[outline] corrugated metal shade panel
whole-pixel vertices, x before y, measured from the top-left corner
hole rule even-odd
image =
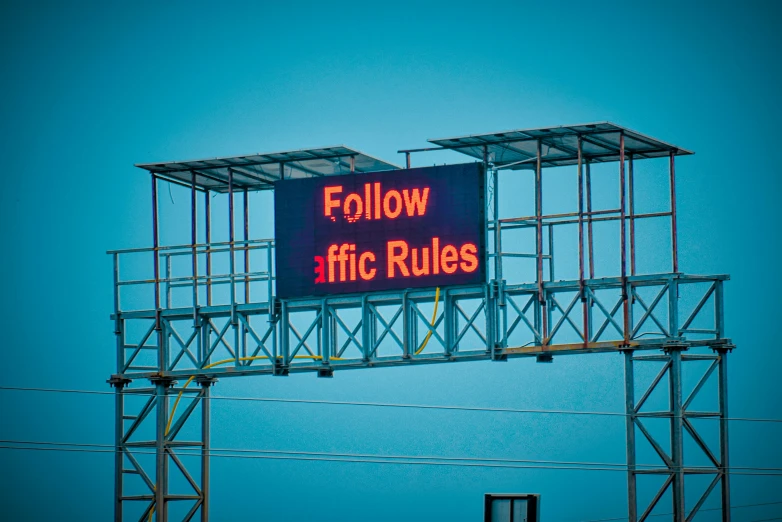
[[[198,188],[221,192],[228,192],[228,170],[232,170],[234,190],[268,190],[273,188],[273,183],[281,179],[281,164],[286,179],[345,174],[350,172],[351,156],[354,160],[354,168],[357,173],[400,169],[396,165],[363,153],[355,149],[340,145],[338,146],[221,158],[142,164],[136,166],[156,174],[162,178],[191,185],[193,172],[196,176],[196,184]]]
[[[488,153],[490,161],[500,168],[519,169],[534,169],[537,155],[537,141],[541,141],[541,161],[543,167],[563,166],[576,164],[578,159],[578,136],[582,138],[582,155],[591,162],[610,162],[619,160],[620,144],[620,136],[624,134],[625,154],[638,159],[668,156],[672,152],[676,155],[686,155],[692,152],[609,122],[600,122],[587,124],[534,129],[518,130],[427,140],[434,144],[457,151],[478,159],[483,159],[484,147]]]

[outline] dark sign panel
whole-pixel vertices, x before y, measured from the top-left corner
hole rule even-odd
[[[275,223],[277,294],[280,298],[379,291],[383,290],[483,283],[485,279],[485,217],[483,165],[478,163],[280,181],[275,184]]]

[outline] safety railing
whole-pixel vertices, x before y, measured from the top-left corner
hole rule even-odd
[[[274,295],[274,239],[260,239],[255,240],[117,250],[107,252],[113,257],[114,275],[114,308],[115,314],[127,311],[186,308],[256,302],[266,302]],[[128,265],[135,272],[143,272],[152,268],[152,276],[123,278],[122,268]],[[173,298],[176,290],[190,289],[189,297],[184,304],[175,303]],[[125,290],[130,289],[151,289],[150,293],[142,294],[134,299],[124,299]],[[228,286],[227,296],[215,296],[215,287]],[[260,283],[262,292],[253,296],[252,289]],[[251,270],[251,258],[260,266],[261,270]],[[185,260],[186,270],[179,266],[179,259]]]

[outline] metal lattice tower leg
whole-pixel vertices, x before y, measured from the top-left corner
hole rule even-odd
[[[662,354],[646,355],[634,355],[633,350],[624,351],[625,365],[626,440],[628,475],[628,518],[630,522],[642,522],[648,518],[670,487],[672,499],[672,521],[683,522],[692,520],[716,486],[720,483],[722,521],[730,522],[729,461],[727,391],[727,355],[733,346],[711,346],[713,354],[687,354],[688,346],[680,342],[672,342],[665,346]],[[716,369],[718,373],[717,388],[719,410],[714,412],[691,411],[687,409],[697,395],[705,393],[701,390]],[[666,475],[665,480],[648,505],[638,516],[637,475]],[[637,402],[635,398],[635,365],[647,361],[663,362],[663,366]],[[719,417],[719,451],[714,453],[694,427],[691,418]],[[714,477],[688,513],[685,506],[685,478],[697,474],[701,475],[714,473]],[[689,361],[711,361],[710,365],[686,398],[683,394],[682,383],[682,365]],[[642,434],[641,440],[649,443],[664,464],[664,468],[639,468],[637,460],[636,429]],[[644,425],[644,418],[669,418],[670,428],[670,455]],[[708,458],[711,464],[709,468],[688,466],[684,450],[685,432]],[[643,406],[654,391],[665,385],[666,377],[669,394],[668,411],[642,411]]]

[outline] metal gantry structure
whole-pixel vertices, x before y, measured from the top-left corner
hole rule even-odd
[[[629,521],[644,521],[664,498],[670,497],[675,521],[691,520],[715,489],[719,491],[723,520],[730,520],[727,402],[727,354],[734,348],[724,331],[723,285],[729,276],[681,274],[678,265],[675,158],[691,152],[608,122],[430,140],[435,147],[403,150],[410,168],[411,154],[450,149],[485,163],[487,175],[487,280],[482,285],[278,300],[275,295],[274,239],[250,239],[249,192],[273,189],[275,180],[399,169],[394,165],[343,146],[213,159],[138,165],[152,174],[153,247],[109,252],[114,261],[114,322],[118,368],[109,381],[116,393],[115,520],[209,520],[210,392],[217,379],[250,375],[284,376],[296,372],[311,372],[326,378],[341,370],[531,357],[545,363],[560,355],[615,352],[624,358]],[[158,188],[161,181],[188,187],[191,195],[191,242],[180,246],[159,245]],[[637,213],[634,166],[637,161],[658,158],[667,163],[670,207],[662,212]],[[637,222],[656,218],[668,221],[669,237],[656,239],[656,249],[670,251],[671,267],[666,273],[640,274],[636,271]],[[534,175],[534,215],[500,218],[500,173],[517,176],[525,169]],[[543,206],[544,175],[552,169],[571,171],[577,178],[577,205],[570,213],[544,214]],[[556,228],[577,227],[577,279],[554,279]],[[617,164],[618,208],[593,208],[592,168],[601,163]],[[228,198],[228,242],[212,242],[212,199],[220,194]],[[619,273],[604,278],[595,276],[595,260],[607,255],[619,255]],[[717,418],[719,445],[713,449],[695,427],[702,418]],[[508,251],[502,244],[520,244],[508,235],[527,230],[534,234],[534,248],[528,252]],[[593,228],[604,222],[619,223],[610,246],[598,245]],[[646,476],[657,477],[659,490],[649,499],[639,502],[637,480]],[[691,493],[685,505],[685,478],[696,475],[712,477],[706,488]],[[635,385],[641,366],[657,366],[657,374],[645,388]],[[704,372],[685,397],[684,366]],[[650,466],[638,462],[638,450],[648,449],[659,457],[660,465]],[[693,409],[710,390],[717,407],[700,412]],[[235,236],[238,197],[242,199],[243,232],[240,240]],[[647,425],[655,419],[667,421],[665,441]],[[146,277],[123,278],[124,269],[150,268]],[[667,392],[667,408],[660,409],[656,394]],[[517,260],[535,265],[529,272],[518,269]],[[688,441],[702,453],[684,452]]]

